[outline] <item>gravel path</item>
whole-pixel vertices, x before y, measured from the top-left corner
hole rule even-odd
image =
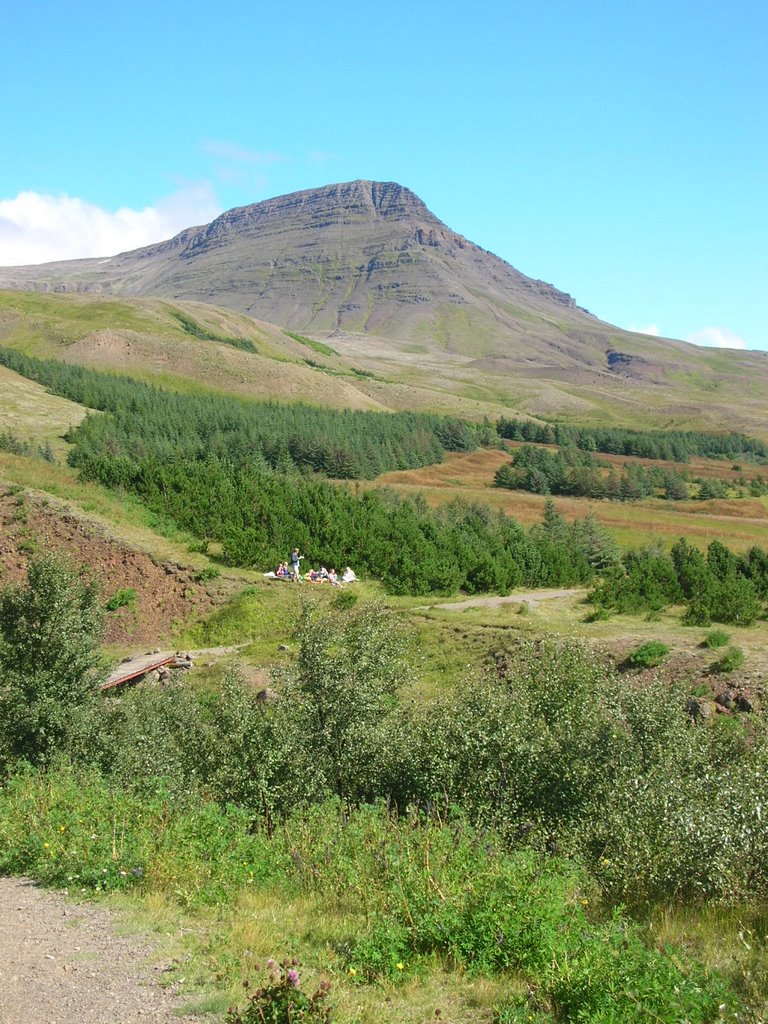
[[[200,1024],[201,1018],[178,1016],[178,1000],[157,983],[164,967],[151,964],[156,951],[149,939],[116,935],[114,914],[99,906],[74,903],[60,893],[39,888],[33,881],[15,878],[0,878],[0,1024],[183,1024]]]
[[[586,592],[580,588],[573,589],[544,589],[522,592],[505,596],[494,596],[469,599],[458,602],[437,603],[418,607],[411,610],[426,610],[432,608],[452,610],[458,611],[475,607],[482,607],[495,608],[505,604],[520,604],[524,602],[534,607],[539,601],[556,599],[570,596]]]

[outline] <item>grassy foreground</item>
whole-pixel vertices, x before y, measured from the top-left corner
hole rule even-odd
[[[243,976],[258,977],[255,963],[286,956],[301,960],[301,983],[311,990],[321,978],[330,981],[335,1021],[408,1022],[437,1017],[452,1021],[666,1021],[749,1020],[739,1010],[741,1001],[722,975],[703,969],[682,946],[656,951],[623,913],[604,907],[587,874],[573,861],[521,852],[507,853],[491,832],[478,833],[461,819],[448,824],[435,815],[412,814],[400,819],[381,806],[350,811],[333,802],[293,815],[269,835],[253,829],[249,816],[242,811],[163,792],[134,797],[95,776],[63,769],[43,776],[29,771],[13,780],[0,795],[1,871],[28,874],[78,895],[110,893],[118,906],[139,908],[143,922],[184,934],[182,972],[189,986],[204,989],[195,1004],[198,1009],[219,1010],[240,997]],[[719,958],[743,987],[754,966],[747,956],[729,964],[721,946]],[[668,916],[665,926],[668,936],[675,926]]]

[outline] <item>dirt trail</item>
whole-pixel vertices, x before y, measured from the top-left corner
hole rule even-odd
[[[0,878],[0,1024],[185,1024],[201,1024],[202,1017],[178,1016],[179,1000],[157,983],[164,969],[151,961],[157,954],[150,941],[140,938],[115,934],[116,919],[108,910],[94,905],[73,903],[60,893],[41,889],[27,879]]]
[[[586,592],[580,588],[573,589],[547,589],[527,591],[505,596],[495,596],[474,598],[458,602],[437,603],[418,607],[411,610],[428,610],[434,608],[459,611],[476,607],[482,607],[495,608],[505,604],[519,604],[526,603],[534,607],[541,601],[568,597]]]

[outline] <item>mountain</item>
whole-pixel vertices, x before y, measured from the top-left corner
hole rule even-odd
[[[116,256],[0,271],[0,285],[190,299],[214,303],[254,317],[318,335],[373,334],[410,342],[424,335],[427,323],[448,349],[476,355],[482,349],[495,350],[493,339],[553,313],[571,323],[593,325],[593,318],[577,308],[570,296],[543,282],[533,280],[444,226],[414,193],[398,184],[355,181],[280,197],[226,212],[207,226],[188,229],[166,242]]]
[[[0,287],[205,302],[323,340],[346,362],[405,385],[453,395],[487,404],[579,420],[687,426],[730,424],[765,432],[768,359],[764,353],[708,352],[685,343],[628,333],[598,320],[556,287],[530,278],[445,226],[414,193],[398,184],[356,181],[291,194],[226,212],[206,226],[189,228],[163,243],[109,257],[0,270]]]

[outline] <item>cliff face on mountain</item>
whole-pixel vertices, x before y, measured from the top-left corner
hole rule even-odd
[[[576,306],[572,298],[549,284],[526,277],[504,261],[457,234],[436,218],[413,192],[397,184],[359,181],[295,193],[228,211],[206,226],[188,229],[166,242],[105,259],[80,260],[34,267],[0,269],[0,287],[90,291],[206,301],[318,336],[377,335],[400,345],[434,346],[470,356],[510,355],[510,340],[528,331],[532,340],[558,333],[557,324],[540,324],[543,317],[590,329],[598,322]]]

